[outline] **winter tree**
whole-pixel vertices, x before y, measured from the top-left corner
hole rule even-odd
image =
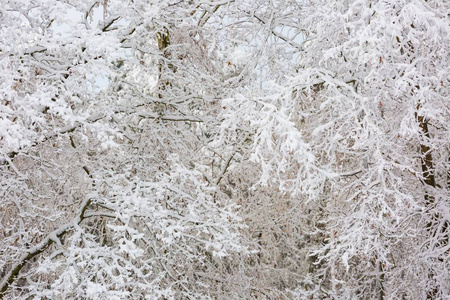
[[[450,6],[445,1],[319,0],[151,1],[147,0],[117,1],[6,0],[0,9],[0,111],[0,171],[0,299],[326,299],[444,299],[450,295],[449,272],[449,111],[450,57],[448,51]]]
[[[261,182],[299,199],[297,208],[313,213],[308,221],[316,227],[310,234],[314,239],[311,252],[312,264],[308,274],[301,274],[296,294],[299,299],[313,298],[354,299],[439,299],[450,295],[448,264],[448,134],[449,56],[447,48],[449,34],[448,5],[437,1],[305,1],[300,11],[298,28],[303,29],[304,37],[295,69],[286,70],[283,79],[273,82],[272,92],[259,99],[249,97],[233,99],[234,115],[230,114],[229,123],[235,122],[233,118],[249,123],[256,133],[252,150],[252,159],[261,165]]]
[[[248,253],[247,247],[240,242],[239,231],[244,226],[236,214],[236,206],[217,186],[222,173],[210,173],[209,158],[215,150],[208,147],[213,131],[221,83],[236,75],[227,73],[219,48],[206,24],[211,14],[222,5],[214,4],[135,1],[125,5],[122,1],[87,2],[41,1],[9,1],[1,10],[2,28],[2,128],[1,279],[0,294],[9,298],[117,298],[203,298],[221,292],[210,289],[221,269],[221,259],[231,253]]]

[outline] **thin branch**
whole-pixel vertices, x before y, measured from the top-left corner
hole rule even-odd
[[[217,180],[216,181],[216,185],[218,185],[223,178],[231,164],[231,162],[236,153],[240,150],[241,150],[242,146],[245,142],[250,136],[250,134],[247,134],[238,144],[236,148],[233,152],[228,158],[223,169],[222,170]]]
[[[206,9],[203,13],[199,19],[198,24],[199,27],[201,27],[205,25],[209,20],[213,14],[217,12],[220,7],[226,4],[228,4],[232,2],[234,2],[234,0],[230,0],[228,1],[224,1],[221,3],[216,4],[216,5],[212,10],[212,11],[204,20],[203,18],[207,15],[208,11]],[[193,15],[194,11],[191,15]]]
[[[203,120],[188,116],[165,115],[161,115],[154,113],[139,113],[138,116],[144,118],[153,119],[157,119],[165,121],[175,121],[180,122],[178,121],[191,122],[203,122]]]
[[[121,18],[120,17],[120,16],[118,17],[112,17],[105,22],[106,23],[101,30],[103,31],[101,32],[106,32],[111,30],[110,28],[115,22],[116,21]]]
[[[270,29],[270,31],[273,35],[287,43],[298,50],[302,50],[302,49],[301,45],[295,42],[284,35],[275,31],[276,30]],[[264,25],[268,24],[267,23],[266,21],[254,14],[252,14],[249,12],[246,13],[255,18],[261,23]]]

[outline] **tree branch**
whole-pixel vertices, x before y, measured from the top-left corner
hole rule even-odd
[[[28,148],[31,148],[43,143],[59,135],[67,133],[72,132],[79,127],[80,127],[84,124],[82,123],[78,122],[73,125],[68,126],[64,127],[49,135],[43,138],[42,140],[33,142]],[[89,123],[93,123],[105,117],[105,115],[98,114],[94,114],[85,120]],[[10,160],[11,159],[12,159],[25,149],[18,149],[18,151],[12,151],[7,154]],[[2,164],[5,164],[5,161],[3,161]]]
[[[35,246],[27,250],[26,252],[19,260],[16,264],[12,266],[8,273],[4,277],[0,284],[0,299],[3,299],[4,296],[9,287],[11,286],[19,274],[22,269],[27,263],[28,261],[37,256],[43,252],[51,245],[61,238],[63,236],[70,230],[81,223],[85,218],[85,214],[88,207],[92,202],[92,198],[87,198],[83,202],[77,215],[72,221],[49,233],[45,239]]]

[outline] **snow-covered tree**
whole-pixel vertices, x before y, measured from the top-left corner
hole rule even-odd
[[[10,1],[2,9],[2,87],[2,133],[1,274],[0,292],[2,297],[71,298],[205,298],[220,292],[210,289],[224,257],[232,253],[247,253],[247,248],[240,242],[239,231],[243,226],[229,197],[216,187],[220,177],[207,174],[213,149],[208,148],[218,106],[217,97],[223,92],[221,80],[232,77],[220,55],[220,46],[206,25],[210,16],[222,6],[210,4],[136,1],[125,4],[121,1],[96,2],[88,5],[86,1]]]
[[[75,299],[400,299],[441,299],[449,296],[450,151],[449,147],[450,41],[449,3],[435,0],[312,0],[158,1],[8,0],[0,8],[0,171],[0,298]]]
[[[261,183],[276,186],[282,191],[300,199],[305,211],[312,210],[316,220],[312,256],[315,260],[310,269],[311,275],[304,274],[297,291],[298,297],[349,299],[444,298],[450,294],[448,271],[448,172],[449,108],[448,104],[450,64],[448,50],[449,33],[448,4],[437,1],[304,1],[300,11],[298,28],[302,28],[305,38],[298,53],[297,69],[286,69],[285,79],[273,82],[272,92],[259,99],[250,97],[230,100],[234,112],[228,114],[231,124],[235,118],[250,124],[255,132],[252,157],[261,167]]]

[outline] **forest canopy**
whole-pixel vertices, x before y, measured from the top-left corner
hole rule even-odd
[[[0,299],[436,299],[450,298],[450,1],[432,0],[2,0],[0,14]]]

